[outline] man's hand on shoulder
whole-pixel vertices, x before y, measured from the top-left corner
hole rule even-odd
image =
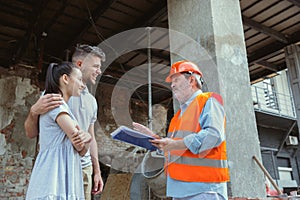
[[[61,105],[62,103],[63,98],[62,97],[60,94],[47,94],[42,96],[38,99],[38,100],[31,108],[30,112],[34,115],[40,115],[45,113]]]
[[[47,94],[42,96],[41,96],[36,103],[32,106],[28,115],[24,123],[25,132],[27,137],[32,138],[34,138],[38,136],[39,132],[38,122],[39,116],[40,115],[45,113],[52,109],[57,107],[63,103],[63,99],[60,94]]]

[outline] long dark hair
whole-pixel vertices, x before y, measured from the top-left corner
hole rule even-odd
[[[59,81],[60,77],[64,75],[65,74],[69,76],[72,72],[72,71],[75,67],[75,65],[71,62],[62,62],[61,64],[53,63],[50,64],[48,68],[46,77],[45,86],[45,94],[51,93],[55,93],[63,95],[61,90],[59,88],[60,84]]]

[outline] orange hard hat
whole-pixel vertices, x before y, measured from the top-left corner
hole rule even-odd
[[[197,65],[192,62],[185,60],[181,61],[179,61],[174,63],[171,67],[170,73],[168,77],[167,77],[165,81],[167,82],[171,82],[171,76],[178,73],[187,72],[199,74],[202,78],[203,75],[201,71],[200,71]]]

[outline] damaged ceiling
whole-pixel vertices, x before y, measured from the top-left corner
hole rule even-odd
[[[69,60],[73,50],[77,43],[96,45],[117,34],[127,30],[142,27],[155,27],[168,28],[167,0],[54,0],[41,0],[37,1],[31,0],[1,0],[0,13],[1,26],[0,31],[0,60],[2,67],[10,68],[21,67],[29,67],[42,74],[50,62],[57,62],[63,60]],[[250,79],[252,83],[262,79],[286,68],[284,53],[284,47],[299,42],[300,38],[300,0],[240,0],[249,68]],[[122,75],[136,66],[147,64],[147,49],[140,49],[125,54],[114,60],[105,71],[100,81],[110,84],[115,84]],[[167,43],[166,50],[151,49],[151,58],[156,64],[170,65],[170,57]],[[165,88],[155,84],[152,86],[154,103],[165,101],[171,97],[171,92]],[[147,100],[147,85],[139,88],[134,96]],[[168,35],[162,35],[152,42],[162,42],[168,39]],[[159,67],[152,66],[152,71],[159,73]]]

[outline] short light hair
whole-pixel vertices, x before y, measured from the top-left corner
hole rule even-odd
[[[105,58],[105,53],[100,48],[96,46],[92,46],[84,44],[78,44],[73,54],[72,59],[73,62],[77,62],[75,61],[80,58],[84,58],[90,54],[95,55],[93,56],[98,56],[101,60],[102,61],[104,62],[106,57]]]

